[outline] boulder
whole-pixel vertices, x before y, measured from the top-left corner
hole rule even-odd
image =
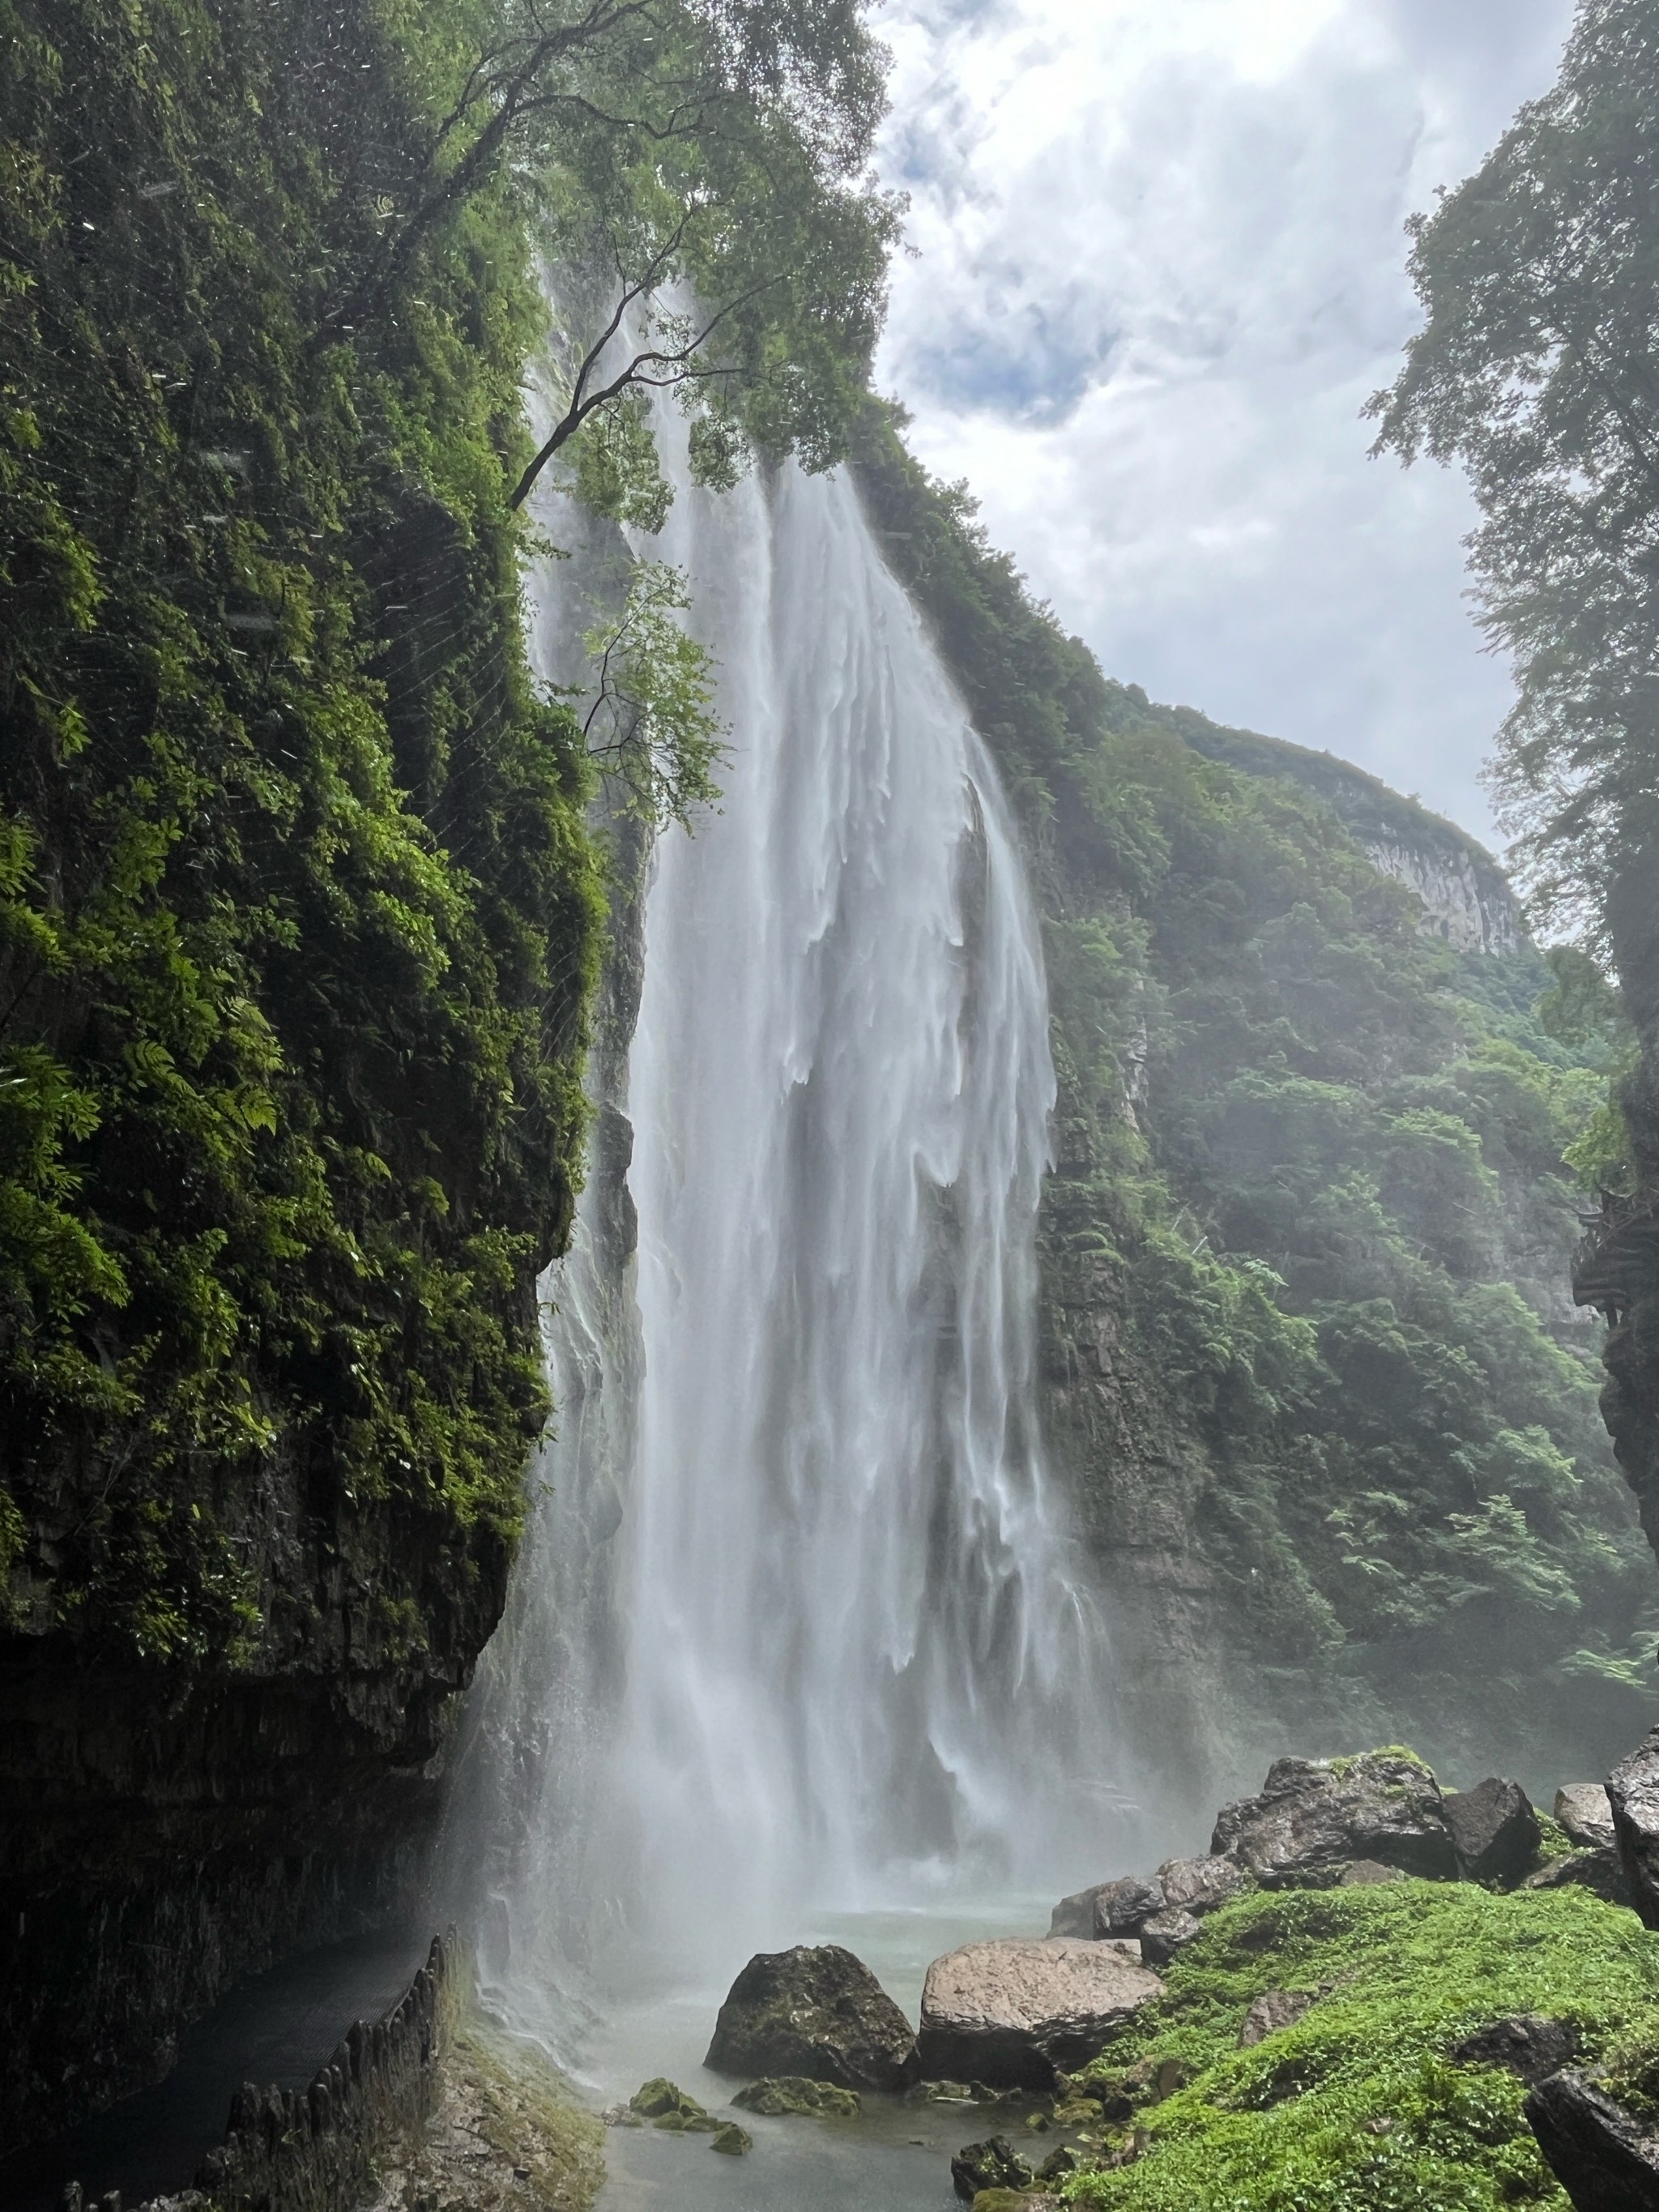
[[[1052,1938],[1044,1940],[1012,1939],[971,1943],[934,1961],[927,1971],[922,1999],[920,2045],[922,2069],[929,2076],[981,2081],[997,2086],[1052,2089],[1057,2071],[1080,2066],[1100,2052],[1115,2027],[1163,1990],[1160,1980],[1114,1943]]]
[[[1634,1910],[1634,1899],[1626,1867],[1616,1849],[1583,1849],[1550,1862],[1526,1878],[1521,1886],[1524,1889],[1553,1889],[1583,1885],[1606,1902]]]
[[[1553,1817],[1572,1842],[1585,1849],[1617,1848],[1611,1803],[1606,1785],[1601,1783],[1565,1784],[1557,1790],[1553,1808]]]
[[[734,2106],[769,2117],[806,2116],[858,2118],[862,2110],[858,2093],[829,2082],[801,2076],[764,2077],[739,2089],[731,2100]]]
[[[753,2139],[742,2127],[734,2123],[727,2123],[721,2125],[712,2139],[710,2148],[725,2154],[738,2156],[745,2154],[753,2148]]]
[[[1170,1860],[1158,1868],[1157,1879],[1164,1892],[1164,1910],[1179,1910],[1200,1917],[1218,1909],[1249,1887],[1249,1876],[1235,1860],[1224,1856]]]
[[[1094,1923],[1091,1933],[1097,1939],[1135,1936],[1145,1921],[1164,1909],[1167,1899],[1161,1883],[1154,1877],[1127,1876],[1097,1887],[1094,1892]]]
[[[1456,1860],[1439,1787],[1431,1773],[1411,1757],[1384,1751],[1328,1763],[1285,1758],[1273,1763],[1260,1795],[1223,1808],[1210,1844],[1212,1856],[1229,1857],[1269,1887],[1323,1878],[1334,1882],[1346,1862],[1368,1858],[1421,1876],[1441,1877],[1455,1874]]]
[[[1581,2073],[1563,2069],[1534,2086],[1522,2107],[1545,2159],[1577,2212],[1659,2212],[1659,2141]]]
[[[1570,2064],[1579,2051],[1579,2037],[1572,2024],[1530,2014],[1504,2018],[1466,2038],[1453,2049],[1452,2057],[1460,2063],[1499,2067],[1515,2074],[1529,2087]]]
[[[1052,1910],[1048,1934],[1051,1938],[1091,1939],[1094,1934],[1095,1904],[1097,1892],[1103,1885],[1095,1886],[1061,1899]]]
[[[1630,1881],[1633,1906],[1648,1927],[1659,1927],[1659,1726],[1650,1730],[1641,1746],[1615,1767],[1607,1784],[1618,1848]]]
[[[1316,1993],[1308,1991],[1273,1990],[1263,1992],[1250,2002],[1237,2038],[1239,2048],[1253,2048],[1273,2034],[1300,2020],[1316,2002]]]
[[[1468,1880],[1507,1883],[1518,1882],[1535,1863],[1542,1837],[1536,1814],[1524,1790],[1515,1782],[1494,1777],[1485,1779],[1468,1790],[1449,1794],[1443,1802],[1461,1873]]]
[[[1000,2189],[1018,2191],[1028,2187],[1035,2177],[1006,2137],[994,2136],[985,2141],[964,2146],[951,2160],[951,2175],[957,2196],[970,2203],[981,2191]]]
[[[1176,1954],[1201,1932],[1201,1923],[1191,1911],[1171,1907],[1151,1917],[1142,1923],[1139,1938],[1142,1959],[1148,1965],[1156,1968],[1168,1964]]]
[[[726,2075],[804,2076],[852,2089],[897,2090],[916,2078],[920,2069],[915,2038],[903,2015],[863,1963],[842,1947],[831,1944],[755,1955],[736,1978],[719,2014],[705,2065]]]
[[[1400,1869],[1367,1859],[1352,1861],[1343,1870],[1339,1878],[1338,1887],[1360,1887],[1401,1881],[1407,1878]]]

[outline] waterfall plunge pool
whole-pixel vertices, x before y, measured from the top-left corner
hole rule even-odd
[[[586,2099],[603,2106],[625,2100],[647,2078],[664,2074],[717,2114],[738,2120],[754,2137],[755,2149],[740,2160],[711,2152],[708,2137],[629,2129],[609,2129],[605,2143],[608,2176],[594,2212],[956,2212],[949,2159],[964,2143],[1011,2130],[1018,2148],[1022,2109],[866,2096],[859,2121],[769,2118],[729,2109],[738,2082],[708,2072],[702,2065],[726,1986],[638,1995],[609,2006],[593,2031],[578,2081]],[[939,1954],[969,1941],[1046,1932],[1052,1899],[1018,1894],[915,1908],[825,1915],[791,1940],[842,1944],[866,1962],[915,2026],[927,1966]],[[1033,2163],[1053,2144],[1043,2137],[1033,2148]],[[734,1959],[727,1983],[745,1962]]]

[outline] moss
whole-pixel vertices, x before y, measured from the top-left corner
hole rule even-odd
[[[802,2077],[767,2077],[744,2087],[731,2100],[735,2106],[768,2116],[806,2116],[855,2118],[861,2115],[860,2094],[836,2085]]]
[[[1248,1898],[1223,1909],[1168,1971],[1166,1996],[1140,2014],[1091,2071],[1103,2081],[1137,2058],[1180,2057],[1193,2071],[1188,2085],[1135,2116],[1142,2154],[1120,2169],[1075,2175],[1064,2191],[1077,2204],[1185,2212],[1387,2212],[1417,2204],[1462,2212],[1522,2202],[1565,2207],[1522,2118],[1523,2085],[1506,2072],[1459,2064],[1449,2055],[1461,2038],[1509,2014],[1533,2012],[1571,2021],[1592,2061],[1659,2020],[1659,1942],[1627,1912],[1570,1893],[1492,1895],[1474,1887],[1403,1881],[1371,1889]],[[1307,1990],[1316,2000],[1301,2020],[1245,2051],[1237,2042],[1249,2002],[1270,1989]]]
[[[313,339],[329,278],[378,252],[380,198],[403,188],[483,20],[471,0],[412,11],[162,0],[139,16],[76,0],[0,3],[0,1543],[28,1580],[33,1618],[155,1662],[252,1664],[276,1629],[236,1502],[275,1480],[298,1487],[307,1524],[386,1523],[409,1585],[378,1592],[394,1660],[432,1645],[431,1608],[494,1578],[517,1525],[524,1458],[545,1416],[532,1283],[568,1231],[586,1121],[580,1072],[601,901],[599,864],[583,822],[589,775],[571,714],[537,696],[520,641],[520,533],[505,495],[521,444],[519,388],[541,312],[529,276],[526,214],[509,182],[482,191],[404,272],[377,327],[325,347]]]

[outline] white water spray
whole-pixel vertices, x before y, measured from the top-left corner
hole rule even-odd
[[[724,1981],[753,1948],[799,1940],[814,1917],[938,1889],[1050,1881],[1103,1855],[1107,1740],[1102,1635],[1073,1578],[1036,1431],[1034,1368],[1035,1231],[1054,1091],[1040,943],[1001,790],[908,600],[883,565],[850,483],[789,466],[718,499],[681,482],[665,537],[649,550],[686,570],[732,738],[722,811],[660,842],[646,908],[643,990],[626,1084],[638,1255],[630,1285],[596,1176],[575,1248],[549,1282],[560,1434],[474,1713],[493,1826],[481,1966],[512,2010],[544,2015],[573,1960],[611,1985],[637,1967]]]

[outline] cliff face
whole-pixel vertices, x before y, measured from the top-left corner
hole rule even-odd
[[[1026,600],[1007,561],[989,552],[958,495],[929,486],[876,420],[860,460],[865,494],[896,570],[921,605],[1018,806],[1044,923],[1059,1099],[1041,1245],[1048,1438],[1112,1607],[1123,1726],[1199,1805],[1287,1741],[1313,1751],[1364,1738],[1419,1741],[1451,1771],[1492,1758],[1552,1787],[1553,1765],[1612,1757],[1640,1722],[1648,1690],[1639,1622],[1651,1571],[1595,1410],[1595,1334],[1573,1311],[1567,1275],[1579,1200],[1561,1156],[1598,1101],[1599,1073],[1541,1029],[1534,1007],[1550,976],[1519,934],[1514,896],[1474,842],[1344,763],[1216,726],[1110,681]]]
[[[1194,750],[1253,775],[1279,777],[1296,782],[1328,805],[1380,872],[1409,890],[1424,907],[1424,926],[1459,951],[1478,951],[1506,957],[1522,952],[1525,943],[1519,901],[1492,855],[1457,827],[1344,760],[1255,733],[1221,728],[1189,709],[1176,708],[1170,720]]]
[[[417,1878],[453,1704],[501,1611],[528,1451],[544,1415],[534,1279],[567,1235],[586,1115],[580,1087],[599,899],[584,756],[571,716],[535,696],[520,637],[517,539],[505,498],[520,462],[519,390],[535,310],[512,191],[483,191],[393,277],[376,325],[318,341],[319,286],[379,252],[378,203],[422,158],[421,104],[453,61],[441,10],[386,31],[371,10],[162,6],[138,21],[57,1],[7,9],[0,101],[0,2136],[27,2140],[166,2069],[175,2030],[240,1972],[390,1908]]]

